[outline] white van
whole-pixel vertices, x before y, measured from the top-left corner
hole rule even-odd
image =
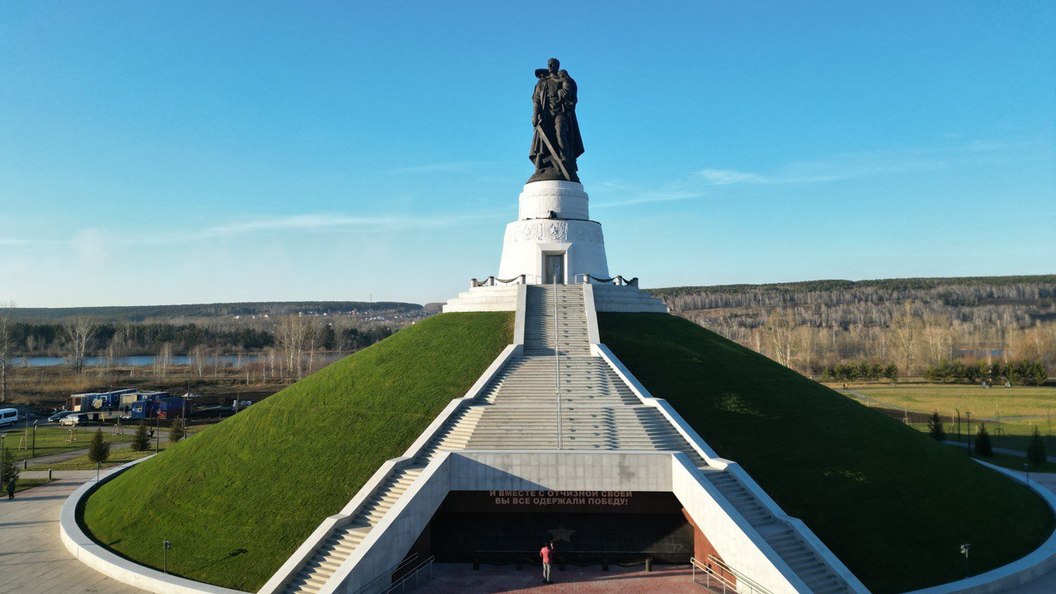
[[[0,426],[3,426],[11,424],[15,424],[18,420],[18,411],[14,408],[2,408],[0,411]]]

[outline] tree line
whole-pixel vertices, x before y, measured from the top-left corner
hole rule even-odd
[[[859,370],[861,360],[887,368],[894,365],[901,376],[922,377],[928,369],[945,362],[992,365],[1014,362],[1037,365],[1031,373],[1013,374],[1022,383],[1044,372],[1056,370],[1056,275],[941,279],[893,279],[878,281],[817,281],[768,285],[733,285],[710,287],[683,287],[653,290],[672,311],[800,372],[817,377],[864,377]]]
[[[97,320],[120,322],[124,321],[133,322],[166,321],[185,319],[247,317],[261,316],[280,317],[285,315],[332,316],[357,316],[363,318],[376,314],[413,316],[422,313],[423,305],[412,303],[394,302],[322,301],[318,302],[248,302],[201,304],[48,308],[20,307],[11,312],[14,319],[25,321],[51,321],[60,322],[79,317]]]
[[[199,346],[218,353],[257,352],[276,345],[278,333],[286,318],[279,318],[272,324],[260,327],[223,328],[217,325],[156,323],[97,323],[89,321],[91,332],[77,331],[78,320],[61,323],[35,323],[19,322],[9,323],[8,338],[12,359],[36,356],[66,356],[77,341],[83,336],[85,355],[105,355],[109,349],[117,356],[150,355],[157,354],[162,345],[168,344],[173,353],[187,354]],[[339,322],[335,323],[318,323],[318,346],[323,349],[350,352],[368,346],[392,333],[392,328],[385,324],[353,324]]]
[[[1042,385],[1047,379],[1047,371],[1044,365],[1038,361],[985,362],[969,363],[962,361],[941,361],[927,367],[923,373],[923,377],[930,382],[941,383],[985,383],[989,385],[996,383]]]
[[[264,319],[176,324],[168,323],[98,322],[80,316],[61,323],[41,322],[12,322],[9,316],[0,315],[0,403],[7,396],[6,380],[12,366],[21,358],[36,356],[62,356],[74,371],[81,372],[88,357],[102,357],[110,368],[119,357],[138,355],[155,355],[154,374],[165,377],[171,369],[173,356],[186,355],[194,372],[200,377],[217,368],[216,355],[256,354],[258,361],[254,366],[262,381],[296,379],[317,368],[317,356],[324,352],[342,354],[357,351],[390,336],[406,321],[365,321],[349,318],[290,315]]]
[[[100,357],[107,373],[121,357],[144,355],[154,356],[153,374],[164,377],[174,368],[173,357],[181,355],[189,358],[193,373],[203,378],[208,369],[215,375],[222,371],[217,355],[233,355],[248,384],[255,379],[265,382],[297,379],[337,357],[362,349],[387,337],[400,328],[432,313],[419,304],[395,302],[283,302],[194,305],[73,308],[18,308],[12,303],[0,306],[0,403],[8,399],[8,380],[12,370],[32,356],[62,356],[75,372],[82,372],[87,357]]]

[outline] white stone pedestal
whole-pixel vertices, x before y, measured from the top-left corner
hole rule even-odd
[[[548,275],[548,270],[557,272],[558,283],[570,284],[583,281],[579,276],[585,274],[603,278],[609,277],[601,224],[589,219],[589,200],[580,183],[565,181],[537,181],[526,184],[519,198],[519,220],[507,224],[498,278],[511,279],[524,274],[528,284],[550,283],[553,275]]]

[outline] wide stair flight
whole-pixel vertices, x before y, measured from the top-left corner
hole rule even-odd
[[[828,594],[851,591],[785,521],[777,519],[730,473],[710,466],[657,408],[645,405],[602,358],[591,355],[582,285],[528,285],[523,353],[510,359],[471,405],[465,407],[442,427],[410,466],[394,472],[368,499],[349,524],[333,532],[285,589],[289,593],[315,593],[320,589],[407,490],[429,462],[445,451],[472,450],[550,450],[559,448],[573,450],[682,451],[815,593]]]

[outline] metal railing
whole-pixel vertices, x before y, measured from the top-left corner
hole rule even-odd
[[[589,284],[593,283],[604,284],[612,284],[618,286],[629,286],[638,287],[639,281],[638,277],[627,279],[621,275],[608,278],[598,277],[588,274],[582,273],[575,276],[575,280],[577,284]]]
[[[555,377],[556,409],[557,431],[557,449],[563,449],[563,441],[561,411],[561,385],[560,370],[559,347],[560,336],[559,327],[559,311],[558,307],[559,299],[557,292],[557,280],[555,275],[553,284],[554,314],[554,333]]]
[[[391,582],[391,576],[405,568],[415,561],[418,557],[418,553],[413,553],[372,580],[355,591],[353,594],[372,594],[375,592],[388,592],[389,585],[386,581]]]
[[[693,571],[693,581],[724,593],[733,592],[741,594],[773,594],[770,590],[760,585],[713,555],[708,555],[708,561],[706,565],[692,556],[690,560]],[[698,572],[703,573],[703,578],[698,578]]]
[[[432,569],[435,557],[431,556],[412,569],[392,584],[389,588],[385,590],[386,593],[393,592],[399,589],[402,593],[406,588],[411,579],[415,579],[413,587],[417,587],[420,583],[423,572],[428,570],[428,576],[424,579],[432,579],[433,575]]]
[[[481,281],[475,278],[471,279],[470,284],[471,288],[505,285],[522,285],[527,284],[526,275],[522,273],[521,275],[508,279],[500,279],[492,275]]]

